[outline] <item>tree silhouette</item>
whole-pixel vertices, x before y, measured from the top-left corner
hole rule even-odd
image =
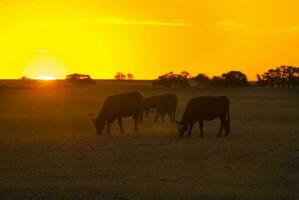
[[[239,71],[230,71],[230,72],[222,74],[222,79],[223,77],[225,86],[232,87],[244,87],[249,85],[247,78],[247,76],[243,73]]]
[[[156,86],[168,87],[181,88],[188,87],[189,85],[189,83],[188,78],[187,78],[181,74],[176,74],[172,72],[168,72],[170,73],[167,73],[158,77],[158,79],[154,80],[153,85]]]
[[[257,79],[256,85],[260,87],[265,87],[267,83],[266,82],[262,76],[258,74],[256,75]]]
[[[223,77],[217,76],[213,76],[211,80],[210,81],[210,85],[213,87],[225,87],[226,85],[225,86],[225,81]]]
[[[25,81],[25,80],[29,80],[31,79],[25,76],[23,76],[19,79]]]
[[[73,74],[67,75],[66,78],[67,81],[72,83],[85,84],[96,84],[96,81],[91,78],[90,75],[82,74],[75,73]]]
[[[115,76],[113,77],[117,80],[125,80],[126,79],[126,75],[125,74],[121,72],[117,72]]]
[[[127,80],[134,80],[134,75],[132,73],[128,73],[127,76]]]
[[[288,69],[288,81],[290,86],[295,87],[298,85],[299,85],[299,67],[295,67],[289,66]]]
[[[298,67],[290,66],[281,66],[274,69],[270,69],[266,72],[261,75],[257,74],[257,80],[258,78],[256,85],[259,86],[265,86],[267,85],[271,87],[296,87],[299,83],[299,69]]]
[[[210,80],[208,76],[204,74],[201,73],[199,74],[192,79],[195,80],[198,84],[199,85],[208,86],[210,84]]]
[[[182,77],[187,79],[191,77],[191,74],[187,71],[182,71],[180,74]]]

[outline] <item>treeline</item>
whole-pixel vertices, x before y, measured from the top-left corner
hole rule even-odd
[[[189,73],[185,71],[178,74],[176,74],[172,72],[159,76],[158,79],[154,80],[153,83],[154,86],[168,87],[181,88],[188,87],[190,86],[190,82],[193,81],[197,83],[197,85],[207,87],[244,87],[249,86],[249,83],[247,78],[246,75],[239,71],[231,71],[227,73],[225,73],[220,76],[215,76],[211,78],[210,78],[206,75],[201,73],[194,77],[191,77]]]
[[[281,66],[274,69],[270,69],[266,72],[261,75],[257,74],[257,81],[249,83],[247,76],[243,73],[239,71],[230,71],[219,76],[214,76],[211,78],[206,75],[201,73],[194,77],[191,77],[190,73],[184,71],[179,74],[176,74],[172,72],[159,76],[156,80],[152,81],[154,86],[167,87],[182,88],[189,87],[191,82],[195,82],[197,86],[206,87],[244,87],[255,86],[264,87],[268,86],[273,87],[295,87],[299,85],[299,68],[292,66]]]
[[[85,74],[73,73],[75,74],[70,74],[66,76],[66,81],[70,83],[81,84],[96,84],[96,80],[92,79],[90,75],[86,74]],[[130,73],[126,74],[125,74],[121,72],[117,72],[115,76],[114,77],[115,80],[134,80],[134,75]]]
[[[169,72],[169,73],[159,76],[158,79],[154,80],[153,83],[154,86],[171,87],[179,88],[182,87],[188,87],[189,85],[189,77],[183,74],[183,72],[180,74],[176,74],[172,72]]]
[[[281,66],[274,69],[270,69],[266,72],[262,74],[257,74],[257,81],[253,82],[249,82],[246,75],[240,71],[230,71],[219,76],[208,77],[206,74],[200,73],[193,78],[190,73],[186,71],[184,71],[178,74],[171,72],[161,75],[151,83],[155,86],[171,88],[184,88],[189,87],[194,84],[200,87],[246,87],[250,86],[267,87],[295,87],[299,85],[299,67],[289,66]],[[82,84],[96,84],[96,81],[89,76],[91,75],[74,73],[66,76],[66,81],[71,83]],[[114,77],[115,80],[134,80],[134,75],[130,73],[126,74],[118,71]],[[22,77],[21,80],[31,80],[26,77]]]
[[[269,86],[272,87],[296,87],[299,83],[299,67],[289,66],[281,66],[274,69],[270,69],[266,72],[262,74],[257,74],[257,80],[256,84],[261,87]]]

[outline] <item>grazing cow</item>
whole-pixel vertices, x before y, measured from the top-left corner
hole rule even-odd
[[[134,120],[135,124],[135,131],[139,130],[138,129],[137,124],[138,126],[138,122],[142,109],[142,105],[143,99],[142,95],[138,92],[134,92],[130,93],[126,93],[110,96],[106,99],[102,108],[97,118],[93,120],[96,128],[97,134],[101,134],[105,127],[106,122],[107,124],[107,133],[110,133],[110,124],[114,122],[117,118],[119,126],[122,133],[124,132],[122,124],[122,118],[128,117],[132,116]]]
[[[144,115],[148,117],[150,114],[152,110],[156,110],[157,108],[158,100],[160,96],[152,96],[150,97],[144,98],[143,103],[143,113],[146,114]]]
[[[201,137],[203,137],[203,125],[204,121],[210,121],[219,118],[221,122],[220,128],[218,136],[222,136],[221,135],[223,128],[225,129],[225,136],[228,136],[230,129],[230,124],[229,103],[229,99],[224,96],[214,97],[205,96],[196,98],[190,100],[186,107],[183,117],[181,122],[177,122],[179,126],[179,135],[181,138],[188,129],[188,136],[192,135],[191,134],[193,125],[197,122],[200,122],[200,127]]]
[[[156,111],[156,113],[155,121],[156,123],[161,115],[163,121],[164,121],[164,117],[166,113],[168,114],[172,122],[173,121],[175,120],[175,114],[177,106],[178,99],[176,95],[174,94],[168,94],[164,95],[152,96],[144,99],[143,106],[143,111],[147,117],[153,109],[154,110]]]
[[[164,121],[164,117],[166,113],[167,113],[172,122],[176,121],[175,120],[175,115],[177,107],[178,102],[178,98],[177,95],[173,94],[167,94],[165,95],[161,95],[159,99],[158,98],[157,110],[157,114],[155,118],[155,122],[157,122],[160,116],[162,117],[162,121]]]

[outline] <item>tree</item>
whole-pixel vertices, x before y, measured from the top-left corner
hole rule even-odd
[[[257,79],[256,86],[263,87],[267,86],[266,85],[266,82],[263,76],[262,76],[258,74],[256,75]]]
[[[217,76],[213,76],[211,80],[210,81],[210,85],[214,87],[224,87],[225,85],[225,81],[223,77]]]
[[[25,81],[25,80],[29,80],[31,79],[25,76],[23,76],[19,79]]]
[[[195,80],[198,84],[199,85],[208,86],[210,83],[210,78],[206,75],[201,73],[199,74],[192,79]]]
[[[82,74],[75,73],[73,74],[67,75],[66,78],[67,81],[72,83],[85,84],[96,84],[96,81],[91,78],[90,75]]]
[[[115,76],[113,77],[117,80],[125,80],[126,79],[126,75],[125,74],[121,72],[117,72]]]
[[[243,73],[239,71],[230,71],[230,72],[222,74],[222,79],[223,77],[225,86],[232,87],[244,87],[249,85],[247,78],[247,76]]]
[[[299,83],[299,69],[298,67],[290,66],[281,66],[274,69],[270,69],[266,72],[261,75],[258,74],[257,77],[258,78],[257,85],[260,86],[265,86],[267,85],[271,87],[296,87]]]
[[[191,75],[190,73],[186,71],[183,71],[179,74],[184,78],[188,79],[192,76]]]
[[[127,80],[134,80],[134,75],[130,73],[128,73],[127,76]]]
[[[299,85],[299,67],[289,67],[288,75],[288,79],[289,83],[292,87],[297,87],[295,86]]]
[[[181,88],[188,87],[189,85],[189,83],[188,78],[185,77],[180,74],[176,74],[172,72],[168,72],[170,73],[167,73],[158,77],[158,79],[154,80],[153,85],[157,86],[168,87]]]

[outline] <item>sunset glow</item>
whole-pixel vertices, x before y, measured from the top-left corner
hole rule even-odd
[[[56,80],[56,78],[54,77],[48,76],[44,75],[46,76],[40,76],[35,79],[40,80],[46,80],[44,81]]]
[[[71,73],[78,73],[89,74],[94,78],[112,78],[116,72],[131,73],[138,79],[151,79],[169,71],[180,72],[187,69],[192,75],[203,73],[210,75],[219,75],[230,70],[239,70],[248,75],[249,79],[254,80],[256,74],[263,72],[268,68],[283,65],[299,65],[299,27],[297,11],[299,4],[299,0],[266,0],[262,1],[216,0],[203,1],[199,0],[175,1],[167,1],[155,0],[146,2],[134,0],[120,1],[97,1],[93,0],[79,1],[64,0],[42,1],[31,0],[19,1],[0,1],[0,52],[1,56],[0,63],[1,71],[0,78],[17,78],[24,76],[33,78],[45,75],[61,79]]]

